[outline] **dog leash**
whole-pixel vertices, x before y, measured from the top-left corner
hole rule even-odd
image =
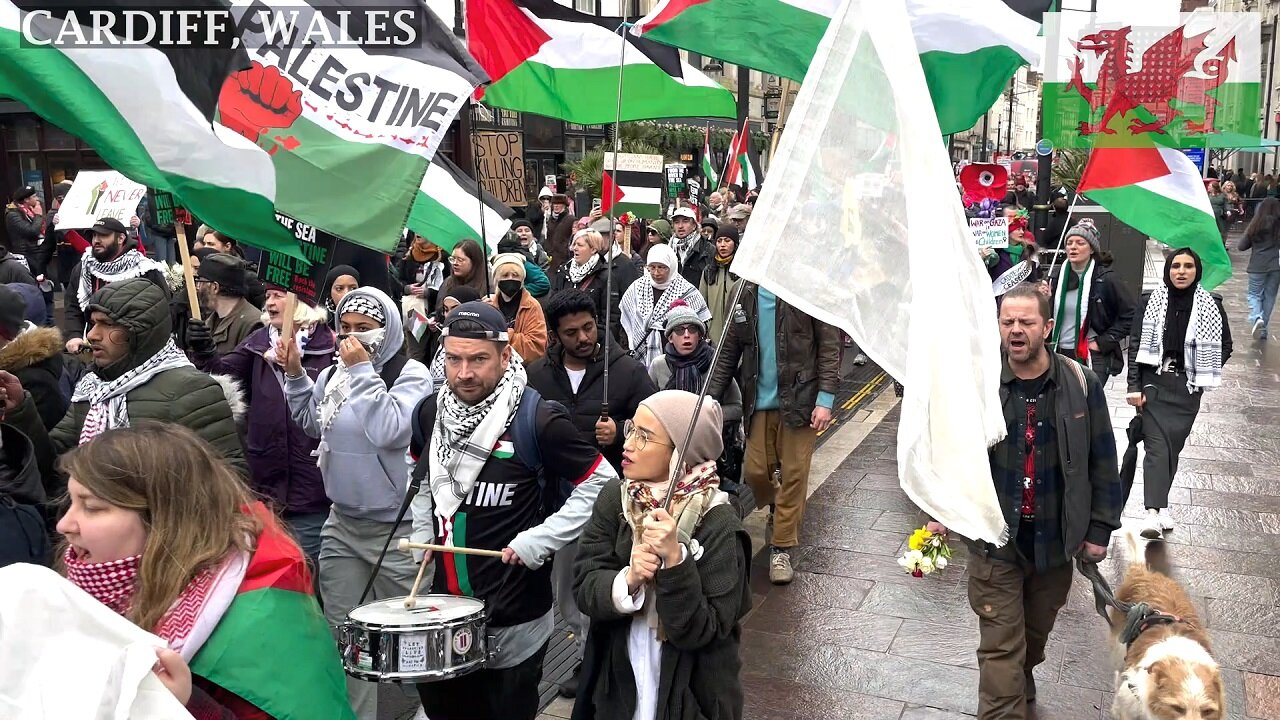
[[[1096,610],[1114,630],[1114,625],[1111,617],[1107,611],[1108,607],[1114,608],[1125,615],[1125,621],[1119,633],[1119,639],[1127,648],[1144,631],[1155,625],[1181,622],[1181,618],[1161,612],[1146,603],[1130,603],[1118,600],[1106,580],[1102,577],[1097,564],[1078,557],[1075,562],[1079,572],[1090,581],[1093,588]]]
[[[1113,621],[1107,611],[1108,607],[1114,608],[1127,616],[1133,608],[1133,604],[1117,600],[1108,582],[1101,575],[1097,563],[1087,561],[1082,557],[1076,557],[1076,566],[1081,575],[1088,579],[1092,585],[1095,603],[1095,608],[1100,616],[1111,626]]]

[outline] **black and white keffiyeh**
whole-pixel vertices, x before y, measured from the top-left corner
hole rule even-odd
[[[527,383],[527,375],[523,364],[515,354],[492,394],[475,405],[466,405],[447,385],[439,391],[435,423],[430,444],[431,461],[429,482],[436,516],[446,519],[452,517],[462,502],[470,493],[480,473],[499,439],[514,419]]]
[[[600,258],[598,254],[593,253],[589,258],[586,263],[580,265],[574,260],[570,262],[568,269],[568,276],[570,280],[575,286],[582,282],[583,279],[595,269],[599,262]]]
[[[117,258],[107,262],[101,262],[92,256],[92,247],[85,250],[81,263],[81,272],[79,285],[77,289],[77,300],[82,310],[86,310],[93,291],[93,283],[95,278],[105,284],[142,276],[152,270],[165,271],[164,265],[148,258],[136,249],[130,249]]]
[[[1222,361],[1222,318],[1212,295],[1198,285],[1194,293],[1192,307],[1185,336],[1184,351],[1184,369],[1186,373],[1188,391],[1209,390],[1220,386]],[[1164,348],[1164,332],[1169,303],[1169,291],[1167,286],[1161,286],[1152,291],[1142,321],[1141,337],[1137,357],[1139,363],[1154,366],[1159,373],[1163,364]]]
[[[129,420],[127,408],[127,393],[151,380],[154,376],[164,371],[184,367],[194,367],[186,355],[170,339],[160,351],[139,365],[112,381],[106,382],[93,373],[85,374],[76,386],[71,398],[72,402],[88,402],[90,406],[85,417],[79,440],[82,445],[107,430],[129,427]]]
[[[699,291],[681,275],[673,269],[669,283],[654,304],[654,288],[651,277],[647,273],[631,285],[624,294],[619,305],[620,322],[627,336],[632,352],[643,353],[642,361],[647,368],[661,354],[665,339],[663,329],[664,319],[674,303],[682,299],[697,316],[705,322],[711,320],[711,313]]]
[[[341,304],[341,314],[354,313],[364,315],[385,326],[387,318],[382,305],[376,297],[364,294],[359,294],[351,297]]]

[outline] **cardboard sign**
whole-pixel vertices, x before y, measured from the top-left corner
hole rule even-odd
[[[301,301],[314,306],[331,264],[337,238],[310,225],[298,221],[293,218],[277,213],[275,218],[286,228],[292,231],[298,240],[301,252],[310,262],[309,267],[298,259],[282,253],[264,250],[259,267],[258,277],[262,282],[280,286],[296,294]]]
[[[170,192],[148,188],[150,216],[148,220],[150,224],[165,227],[171,227],[177,222],[186,225],[192,225],[192,217],[189,211],[179,205],[176,197]]]
[[[494,195],[506,205],[521,207],[527,205],[524,183],[523,141],[521,132],[511,131],[507,132],[477,132],[472,135],[473,149],[484,189]]]
[[[690,205],[694,208],[698,210],[701,216],[701,184],[698,178],[691,177],[686,179],[686,184]]]
[[[668,198],[675,198],[681,196],[685,188],[686,183],[685,178],[687,170],[686,166],[682,164],[669,164],[665,166],[667,194]]]
[[[1008,218],[1004,217],[994,218],[969,218],[970,229],[974,236],[977,246],[981,248],[1007,248],[1009,244]]]
[[[115,171],[82,171],[76,177],[71,188],[57,211],[59,219],[55,229],[83,229],[92,227],[98,219],[112,216],[127,227],[146,191],[146,187],[132,181]]]

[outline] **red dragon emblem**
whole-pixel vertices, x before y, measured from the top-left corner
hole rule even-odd
[[[1197,68],[1197,58],[1208,46],[1205,40],[1209,32],[1187,37],[1182,26],[1170,32],[1146,50],[1142,56],[1141,71],[1130,72],[1133,50],[1129,37],[1132,28],[1127,26],[1113,30],[1102,30],[1082,37],[1074,45],[1079,52],[1091,52],[1104,59],[1094,88],[1087,87],[1082,76],[1083,62],[1078,54],[1068,62],[1073,75],[1065,91],[1079,93],[1089,103],[1091,120],[1102,107],[1102,116],[1095,124],[1085,120],[1079,123],[1080,135],[1115,134],[1116,130],[1107,127],[1116,116],[1123,116],[1140,107],[1156,118],[1149,122],[1133,116],[1128,128],[1132,134],[1151,133],[1167,134],[1167,128],[1185,114],[1172,103],[1204,106],[1203,122],[1182,117],[1183,129],[1190,133],[1213,133],[1217,100],[1208,94],[1226,82],[1228,62],[1236,60],[1236,42],[1234,37],[1214,56],[1205,61],[1200,69],[1206,78],[1187,78],[1187,74]]]

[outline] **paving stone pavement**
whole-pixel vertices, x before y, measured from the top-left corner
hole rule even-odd
[[[896,566],[908,533],[925,520],[898,487],[895,455],[896,407],[813,492],[796,560],[797,578],[789,587],[768,586],[764,553],[758,554],[751,573],[756,605],[744,624],[742,655],[747,720],[950,720],[973,717],[977,702],[977,623],[965,595],[965,551],[955,542],[955,561],[940,578],[913,579]],[[1168,553],[1178,580],[1186,587],[1206,619],[1216,657],[1223,666],[1228,692],[1228,719],[1280,720],[1280,338],[1252,342],[1247,325],[1245,255],[1233,253],[1236,276],[1220,288],[1235,337],[1235,353],[1223,373],[1223,388],[1207,395],[1175,480],[1170,510],[1179,525],[1168,537]],[[1050,641],[1047,661],[1035,670],[1039,697],[1032,716],[1043,720],[1109,719],[1115,670],[1106,626],[1094,611],[1089,583],[1078,576]],[[1112,380],[1107,391],[1120,452],[1125,448],[1124,430],[1134,412],[1124,402],[1125,384]],[[1124,514],[1128,524],[1142,513],[1142,485],[1136,484]],[[1119,541],[1102,569],[1114,584],[1120,578]]]

